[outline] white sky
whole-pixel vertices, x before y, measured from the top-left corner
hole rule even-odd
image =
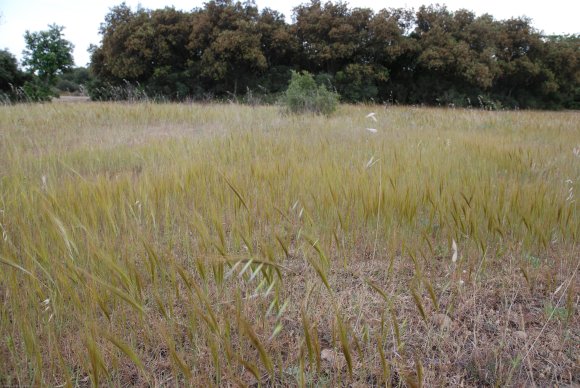
[[[34,31],[45,30],[49,24],[54,23],[65,26],[64,37],[75,45],[74,58],[77,66],[84,66],[90,61],[87,49],[91,43],[98,44],[100,40],[98,29],[110,7],[120,4],[121,0],[0,0],[0,48],[6,48],[20,60],[25,45],[23,36],[26,30]],[[516,16],[527,16],[532,18],[532,25],[548,34],[573,33],[580,33],[580,23],[577,18],[580,13],[580,2],[572,0],[553,0],[549,1],[529,0],[486,0],[396,0],[384,1],[362,0],[347,1],[350,7],[368,7],[376,10],[394,7],[417,8],[421,5],[434,2],[445,3],[450,10],[465,8],[479,14],[488,13],[501,20]],[[145,8],[153,9],[174,6],[178,9],[189,10],[203,5],[204,0],[126,0],[127,5],[135,9],[139,3]],[[304,0],[256,0],[259,9],[268,7],[283,13],[290,22],[292,8],[304,2]]]

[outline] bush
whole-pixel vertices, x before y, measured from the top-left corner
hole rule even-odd
[[[85,89],[85,85],[87,85],[92,79],[88,69],[83,67],[78,67],[64,73],[60,74],[56,77],[56,88],[62,92],[73,93],[83,93]]]
[[[318,85],[311,74],[307,72],[298,73],[293,70],[289,86],[281,100],[282,105],[291,113],[304,113],[308,112],[327,115],[336,110],[339,98],[338,94],[328,90],[325,85]]]
[[[75,93],[77,93],[81,91],[81,86],[70,80],[64,79],[60,79],[59,78],[56,84],[56,88],[62,92]]]
[[[23,86],[23,90],[26,97],[29,102],[45,102],[50,101],[54,97],[58,97],[58,93],[57,93],[47,84],[41,81],[37,78],[33,78],[31,81],[27,81]]]

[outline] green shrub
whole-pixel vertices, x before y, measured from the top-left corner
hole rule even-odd
[[[311,74],[307,72],[298,73],[293,71],[289,86],[281,100],[282,105],[291,113],[304,113],[308,112],[327,115],[336,110],[339,98],[338,94],[328,90],[325,85],[318,85]]]
[[[42,81],[37,78],[34,78],[30,81],[28,81],[24,84],[23,89],[27,99],[30,102],[45,102],[50,101],[54,97],[58,97],[58,93],[53,90],[50,85]]]
[[[66,79],[58,79],[56,83],[56,87],[59,91],[63,92],[76,93],[80,92],[81,88],[81,86],[70,80]]]

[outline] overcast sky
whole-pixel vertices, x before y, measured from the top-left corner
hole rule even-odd
[[[26,30],[34,31],[45,30],[49,24],[55,23],[65,27],[64,36],[75,45],[74,58],[77,66],[85,66],[89,60],[87,49],[91,43],[98,44],[100,40],[98,29],[110,7],[120,4],[123,1],[103,0],[0,0],[0,48],[6,48],[20,60],[24,46],[24,34]],[[437,2],[446,4],[450,10],[465,8],[478,14],[489,13],[497,19],[505,19],[517,16],[529,16],[534,27],[548,34],[580,33],[580,23],[577,18],[580,13],[580,1],[566,0],[536,1],[532,0],[449,0]],[[174,6],[178,9],[189,10],[203,5],[204,0],[126,0],[127,5],[135,9],[139,3],[145,8],[153,9]],[[352,7],[367,7],[375,9],[404,7],[417,9],[420,5],[432,3],[428,0],[394,0],[386,1],[352,0],[347,2]],[[260,9],[268,7],[283,13],[290,22],[292,8],[304,2],[303,0],[257,0],[257,4]]]

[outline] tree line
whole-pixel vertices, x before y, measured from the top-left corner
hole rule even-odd
[[[131,10],[125,3],[111,9],[100,29],[102,44],[92,48],[91,69],[97,79],[90,90],[94,98],[112,98],[106,86],[139,85],[149,95],[176,100],[250,95],[266,98],[285,90],[292,70],[310,72],[318,82],[336,90],[345,102],[368,101],[434,105],[453,104],[457,106],[482,105],[529,108],[578,108],[580,104],[579,36],[542,36],[526,17],[498,21],[489,15],[477,16],[468,10],[450,11],[444,6],[422,6],[416,11],[405,9],[384,9],[377,12],[367,8],[351,8],[345,3],[321,2],[317,0],[295,7],[292,24],[287,23],[283,15],[268,8],[259,11],[253,2],[236,2],[229,0],[214,0],[188,13],[170,8],[153,10],[143,9]]]
[[[451,11],[440,5],[423,6],[418,9],[384,9],[377,12],[367,8],[351,8],[345,3],[323,2],[316,0],[297,6],[293,11],[293,23],[287,23],[283,15],[269,8],[260,11],[252,1],[213,0],[189,12],[168,8],[151,10],[142,8],[133,10],[124,3],[111,8],[100,28],[101,44],[90,48],[92,78],[86,88],[93,99],[125,99],[137,96],[167,100],[236,98],[240,100],[273,102],[287,87],[292,71],[307,72],[313,75],[317,83],[337,92],[343,102],[363,102],[546,109],[578,109],[580,105],[580,39],[578,35],[546,36],[532,26],[530,19],[523,17],[497,21],[489,14],[478,16],[467,10]]]

